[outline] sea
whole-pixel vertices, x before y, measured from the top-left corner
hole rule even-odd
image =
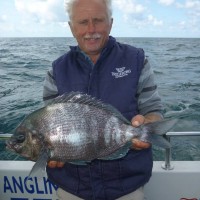
[[[51,66],[52,61],[68,51],[70,46],[76,45],[75,38],[0,38],[0,134],[11,133],[15,128],[27,115],[43,106],[42,96],[43,84],[47,71]],[[179,132],[200,132],[200,38],[117,38],[118,41],[138,47],[143,48],[154,71],[159,93],[162,99],[164,110],[164,118],[178,118],[180,119],[172,131]],[[172,160],[200,160],[200,136],[181,136],[177,137],[171,137],[172,151]],[[0,140],[0,160],[23,160],[23,158],[13,153],[7,151],[5,147],[5,140]],[[153,146],[153,152],[154,160],[164,160],[165,150]]]

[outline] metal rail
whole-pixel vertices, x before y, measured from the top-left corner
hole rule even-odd
[[[11,137],[12,135],[13,134],[5,133],[1,133],[0,131],[0,140],[3,139],[7,139]]]
[[[166,133],[165,137],[170,143],[171,137],[193,136],[200,136],[200,132],[167,132],[167,135]],[[173,165],[171,165],[171,148],[167,148],[165,151],[165,163],[162,164],[162,168],[166,170],[170,170],[174,169]],[[5,133],[1,133],[0,131],[0,140],[5,139],[5,140],[11,137],[12,135],[13,134]]]
[[[168,132],[165,136],[165,137],[170,143],[171,137],[172,137],[193,136],[200,136],[200,132]],[[174,168],[172,164],[171,166],[171,148],[169,148],[165,150],[165,162],[162,166],[163,169],[168,170],[173,170]]]

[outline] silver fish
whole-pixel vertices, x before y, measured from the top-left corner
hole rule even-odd
[[[100,101],[88,95],[73,92],[67,95],[63,95],[56,98],[53,102],[42,108],[33,112],[24,119],[21,124],[17,127],[12,136],[7,142],[7,148],[33,161],[42,160],[42,165],[46,165],[46,162],[51,160],[83,164],[91,161],[95,159],[102,159],[107,160],[118,159],[126,155],[130,148],[132,139],[136,138],[142,141],[147,142],[154,143],[164,148],[169,148],[170,144],[162,137],[177,121],[176,119],[159,121],[160,122],[151,123],[134,128],[128,120],[123,117],[121,113],[111,106],[104,104]]]

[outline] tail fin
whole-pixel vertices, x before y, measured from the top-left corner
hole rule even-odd
[[[158,121],[151,123],[145,125],[151,133],[159,135],[163,135],[167,133],[178,121],[178,119],[165,119],[167,120]]]
[[[151,143],[162,148],[170,148],[171,146],[171,144],[163,137],[178,121],[178,119],[168,119],[160,121],[159,121],[143,125],[146,127],[150,136],[149,140],[150,140]]]

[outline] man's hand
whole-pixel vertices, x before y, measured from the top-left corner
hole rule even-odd
[[[152,122],[161,120],[162,118],[161,116],[154,113],[150,113],[144,116],[142,115],[136,115],[136,116],[132,118],[131,122],[134,127],[137,127],[143,124]],[[140,150],[148,148],[152,145],[151,144],[146,142],[143,142],[137,139],[133,139],[132,142],[132,148],[136,150]]]
[[[62,168],[64,166],[64,162],[56,161],[49,161],[47,164],[49,168],[57,168],[55,167],[59,168]]]

